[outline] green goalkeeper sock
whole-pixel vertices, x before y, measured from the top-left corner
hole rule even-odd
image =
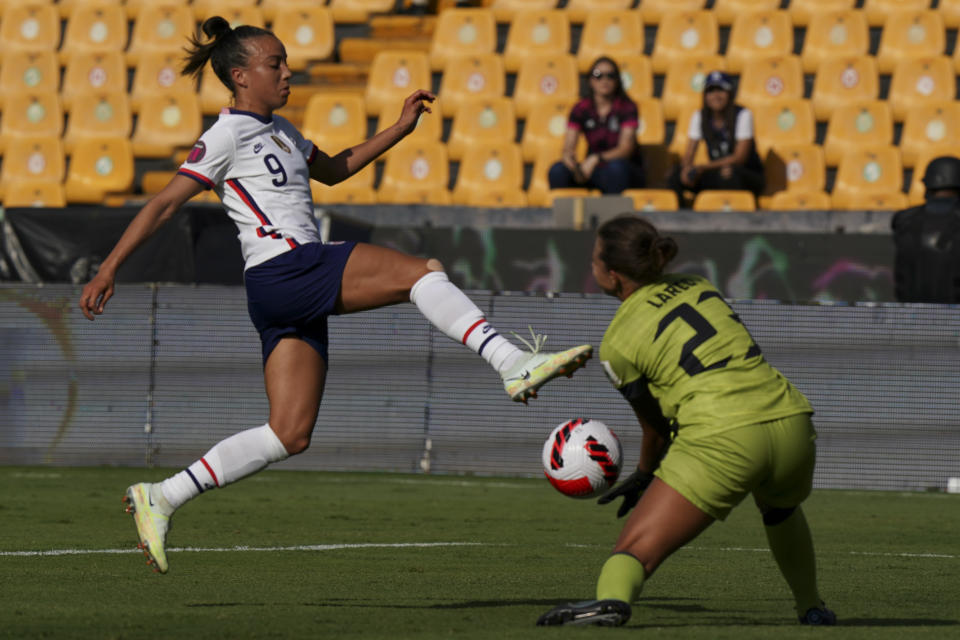
[[[622,552],[611,555],[603,566],[597,585],[597,600],[614,599],[630,603],[634,602],[641,592],[645,577],[645,573],[642,563],[635,557],[627,553]]]
[[[801,507],[797,507],[793,513],[784,521],[773,526],[765,526],[766,535],[775,559],[795,598],[798,614],[802,615],[810,608],[820,607],[822,603],[817,589],[815,555],[811,534]]]

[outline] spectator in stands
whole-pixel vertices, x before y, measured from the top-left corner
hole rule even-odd
[[[89,320],[102,313],[114,293],[115,275],[121,264],[186,202],[205,189],[214,189],[237,225],[246,267],[244,276],[249,314],[260,335],[269,418],[267,423],[238,432],[214,445],[203,457],[161,483],[138,483],[129,487],[124,498],[135,519],[141,546],[158,572],[166,572],[165,538],[173,511],[201,493],[245,478],[270,465],[307,449],[317,420],[327,372],[327,317],[411,301],[439,330],[478,353],[499,373],[512,400],[527,402],[542,384],[561,374],[570,375],[590,357],[592,347],[585,345],[557,353],[541,352],[544,336],[535,336],[531,354],[522,352],[487,322],[482,311],[448,278],[440,261],[407,255],[388,248],[353,242],[322,242],[314,215],[309,180],[331,185],[347,179],[410,133],[435,96],[419,89],[405,99],[398,121],[364,142],[331,156],[320,150],[275,111],[286,105],[292,85],[283,44],[270,31],[252,26],[233,27],[217,15],[203,22],[204,39],[191,38],[183,74],[198,74],[208,63],[233,96],[233,103],[200,138],[171,182],[139,211],[91,281],[83,289],[78,306]],[[357,389],[357,397],[375,392],[378,372],[373,368],[368,389]]]
[[[551,189],[578,187],[595,188],[606,194],[617,194],[629,188],[643,188],[645,181],[640,152],[636,139],[639,118],[637,106],[626,94],[623,88],[619,69],[615,61],[608,57],[600,57],[594,62],[588,75],[588,93],[571,109],[561,160],[553,165],[549,171],[549,184]],[[587,155],[583,160],[577,161],[577,143],[582,133],[587,142]]]
[[[960,303],[960,159],[950,156],[943,156],[932,160],[927,166],[923,179],[926,200],[925,204],[897,212],[891,220],[895,247],[894,278],[896,299],[901,302]]]
[[[693,114],[688,125],[688,142],[680,164],[674,171],[670,179],[670,184],[683,203],[685,191],[696,193],[705,190],[747,190],[757,195],[763,190],[765,182],[762,163],[754,143],[753,115],[750,110],[735,103],[733,82],[730,76],[720,71],[712,71],[707,77],[704,85],[703,108]],[[708,160],[705,164],[695,165],[696,149],[702,140],[706,145]]]

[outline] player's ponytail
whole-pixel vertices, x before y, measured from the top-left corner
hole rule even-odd
[[[608,268],[625,276],[642,285],[653,281],[663,274],[664,267],[677,255],[678,247],[673,238],[661,236],[653,225],[644,219],[633,215],[626,215],[609,220],[597,230],[601,245],[599,258]]]
[[[199,36],[192,35],[189,39],[189,46],[185,47],[186,54],[182,74],[193,76],[198,83],[200,75],[208,60],[214,72],[222,83],[234,94],[235,89],[230,71],[233,68],[246,66],[248,57],[244,41],[249,38],[273,34],[268,30],[248,25],[232,28],[227,20],[219,16],[213,16],[204,21],[201,28],[207,39],[204,43]]]

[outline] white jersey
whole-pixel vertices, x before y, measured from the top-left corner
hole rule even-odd
[[[178,172],[199,182],[207,188],[214,189],[237,227],[246,270],[305,243],[322,242],[313,213],[309,168],[317,153],[317,147],[303,137],[289,121],[277,115],[267,118],[253,113],[226,108],[214,124],[199,139]]]

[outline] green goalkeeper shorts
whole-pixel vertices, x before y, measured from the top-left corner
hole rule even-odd
[[[816,434],[809,414],[803,413],[772,421],[742,426],[711,435],[698,428],[680,429],[655,474],[659,478],[704,512],[717,519],[724,520],[732,509],[749,493],[766,506],[788,508],[797,506],[810,494],[815,463],[815,446]]]

